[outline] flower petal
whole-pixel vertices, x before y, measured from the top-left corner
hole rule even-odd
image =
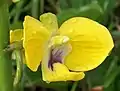
[[[76,17],[68,20],[64,23],[62,25],[59,30],[60,34],[60,35],[67,36],[70,38],[70,43],[72,47],[72,50],[70,54],[65,58],[64,63],[70,70],[79,71],[87,71],[97,67],[98,66],[103,62],[108,55],[109,53],[112,49],[114,45],[113,40],[109,32],[105,27],[94,21],[87,18],[80,17]]]
[[[51,75],[45,75],[48,76],[47,79],[47,81],[51,81],[49,82],[54,81],[66,81],[70,80],[73,81],[77,81],[83,79],[85,75],[83,72],[70,72],[67,67],[63,64],[58,63],[54,63],[53,66],[53,72],[51,72],[52,74],[50,78],[49,76]]]
[[[44,13],[46,14],[42,14],[40,17],[40,20],[49,31],[50,32],[54,34],[55,34],[58,29],[58,27],[57,18],[55,14],[49,13]]]
[[[26,63],[29,68],[33,71],[36,71],[39,65],[42,58],[42,55],[44,51],[44,47],[50,36],[50,34],[46,28],[44,27],[43,26],[41,22],[29,16],[27,16],[25,17],[24,26],[24,33],[23,42],[23,46],[25,50]]]
[[[37,39],[41,38],[45,40],[49,38],[47,37],[50,37],[50,35],[49,31],[45,28],[41,22],[36,19],[29,16],[27,16],[25,17],[24,26],[24,32],[23,30],[24,34],[24,41],[26,41],[30,39],[34,39],[32,38]]]
[[[53,70],[49,68],[48,67],[49,56],[50,58],[49,54],[50,55],[49,51],[50,52],[49,48],[47,51],[46,49],[45,56],[42,61],[42,74],[43,80],[47,82],[60,81],[65,81],[70,80],[75,81],[83,79],[85,75],[83,72],[70,72],[67,67],[63,64],[58,62],[57,63],[53,63]]]
[[[73,81],[77,81],[83,79],[85,75],[83,72],[70,72],[67,67],[63,64],[59,63],[54,63],[53,66],[53,71],[49,70],[49,69],[45,71],[44,69],[44,76],[45,76],[43,80],[48,82],[61,81],[66,81],[70,80]]]
[[[15,29],[17,30],[12,31],[14,30],[10,30],[10,43],[11,43],[22,40],[23,36],[23,29]]]

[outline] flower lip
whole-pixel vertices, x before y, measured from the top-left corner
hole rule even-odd
[[[50,58],[48,64],[48,68],[49,68],[53,71],[54,71],[53,68],[54,70],[53,65],[55,63],[59,63],[63,64],[63,58],[64,50],[60,49],[53,48],[52,50],[51,48]],[[75,71],[67,69],[71,72],[82,72],[80,71]]]

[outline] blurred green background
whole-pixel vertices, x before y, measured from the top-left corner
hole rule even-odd
[[[58,82],[50,83],[48,84],[42,81],[41,75],[41,71],[40,69],[35,73],[31,71],[24,65],[24,73],[19,87],[20,87],[19,91],[120,91],[120,10],[119,12],[120,6],[120,1],[118,0],[12,0],[14,1],[9,0],[9,13],[10,25],[10,29],[23,28],[22,24],[24,19],[24,16],[29,15],[34,17],[38,19],[40,15],[47,12],[51,12],[57,15],[59,26],[66,20],[72,17],[77,16],[82,16],[87,17],[96,21],[102,24],[107,27],[110,31],[114,40],[115,46],[113,50],[102,64],[97,68],[91,71],[87,72],[86,73],[86,77],[82,80],[78,82],[75,83],[71,81],[67,82]],[[16,65],[13,61],[13,65],[14,69],[16,69]],[[13,70],[13,77],[15,72]],[[75,88],[76,86],[76,90],[72,90]]]

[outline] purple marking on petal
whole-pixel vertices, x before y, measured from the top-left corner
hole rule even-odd
[[[51,51],[49,60],[48,65],[48,69],[49,67],[52,71],[53,69],[53,64],[58,62],[61,63],[65,63],[63,61],[66,56],[71,52],[72,48],[70,44],[64,44],[66,45],[62,45],[58,47],[58,46],[53,48]]]
[[[59,63],[62,63],[62,54],[63,54],[63,50],[59,49],[56,51],[56,49],[52,49],[50,54],[50,58],[48,63],[48,68],[51,68],[53,70],[53,63],[56,63],[59,62]],[[55,53],[53,53],[54,51]],[[55,51],[56,51],[56,52]]]

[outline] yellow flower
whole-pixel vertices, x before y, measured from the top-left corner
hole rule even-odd
[[[75,81],[83,79],[85,75],[84,72],[95,68],[101,64],[105,59],[114,46],[114,44],[111,36],[108,30],[102,25],[94,21],[87,18],[81,17],[75,17],[68,20],[63,23],[59,29],[58,28],[57,19],[55,15],[51,13],[46,13],[40,16],[40,21],[37,20],[29,16],[26,16],[24,21],[23,38],[23,46],[25,50],[26,64],[32,71],[37,71],[39,65],[42,60],[41,67],[42,65],[42,74],[43,80],[48,82],[57,81],[62,81],[71,80]],[[13,41],[16,40],[16,39],[10,39]],[[13,37],[12,36],[16,36],[15,35],[11,35],[11,38]]]

